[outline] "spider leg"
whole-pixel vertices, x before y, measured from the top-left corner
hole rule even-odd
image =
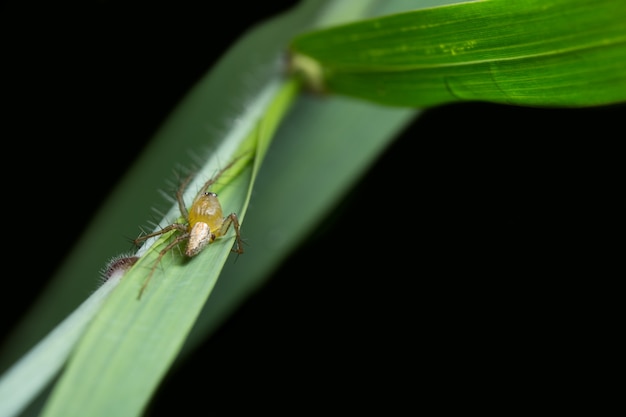
[[[235,231],[236,237],[236,243],[231,250],[239,254],[243,254],[243,242],[240,233],[240,226],[237,215],[235,213],[231,213],[231,214],[224,218],[224,220],[217,236],[224,236],[232,225]]]
[[[243,155],[240,156],[235,158],[228,164],[221,169],[210,179],[203,185],[200,191],[201,194],[207,192],[210,186],[216,182],[221,176],[224,172],[231,168],[237,161],[243,157]]]
[[[133,243],[138,246],[142,242],[152,237],[161,235],[166,233],[172,230],[178,230],[183,232],[187,232],[187,226],[179,223],[174,223],[158,231],[140,236],[138,238],[134,239]]]
[[[158,265],[161,261],[165,254],[181,242],[189,238],[189,234],[190,233],[186,232],[176,237],[170,244],[169,244],[163,249],[159,253],[147,277],[144,281],[138,295],[137,299],[139,300],[141,297],[153,275]]]
[[[192,175],[189,175],[181,184],[179,188],[176,193],[176,197],[181,215],[186,219],[188,218],[188,211],[185,205],[183,198],[183,194],[190,181],[191,181]]]

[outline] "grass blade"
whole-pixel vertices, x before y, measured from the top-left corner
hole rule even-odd
[[[295,65],[301,62],[315,85],[324,85],[330,92],[358,97],[389,105],[421,107],[464,100],[478,100],[520,105],[547,106],[588,106],[614,103],[626,100],[626,3],[609,0],[532,0],[513,2],[502,0],[486,0],[391,15],[304,34],[296,38],[291,46],[296,55]]]
[[[53,392],[44,412],[44,416],[77,416],[138,415],[176,356],[217,280],[234,242],[234,236],[218,239],[190,261],[172,251],[162,259],[146,292],[138,299],[139,290],[152,270],[159,251],[174,239],[171,232],[154,242],[146,241],[147,250],[137,252],[141,257],[134,267],[127,272],[122,282],[100,312],[80,342],[67,368]],[[240,143],[228,136],[216,154],[223,158],[228,154],[226,147],[235,150],[234,154],[243,155],[220,179],[213,190],[218,192],[226,213],[235,212],[243,220],[256,174],[274,131],[298,90],[296,82],[290,81],[283,84],[277,80],[275,85],[270,85],[267,94],[261,94],[258,108],[267,109],[267,116]],[[190,186],[188,201],[207,179],[205,173],[219,170],[220,159],[216,157],[211,160]],[[274,99],[270,105],[264,103],[267,97]]]

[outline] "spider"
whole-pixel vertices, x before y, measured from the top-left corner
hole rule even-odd
[[[243,253],[242,239],[240,233],[240,226],[238,218],[234,212],[224,217],[220,202],[216,193],[208,191],[209,187],[216,182],[218,178],[236,162],[238,158],[224,167],[213,177],[204,184],[195,198],[189,210],[187,210],[183,198],[183,193],[191,179],[191,175],[183,182],[176,193],[176,197],[181,215],[185,219],[184,223],[175,222],[156,232],[140,236],[134,240],[135,246],[149,238],[161,235],[173,230],[181,232],[173,241],[160,251],[155,262],[143,284],[136,299],[140,299],[157,267],[164,256],[172,249],[183,241],[188,241],[184,252],[187,257],[192,257],[198,254],[208,245],[226,234],[232,225],[236,235],[236,242],[231,250],[239,254]]]

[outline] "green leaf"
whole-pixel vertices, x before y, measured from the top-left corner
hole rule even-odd
[[[147,240],[143,250],[136,252],[140,259],[126,274],[83,337],[44,410],[43,416],[122,415],[137,415],[144,406],[176,356],[217,280],[234,244],[234,235],[220,238],[190,260],[172,250],[159,260],[159,252],[173,241],[179,232],[173,230],[155,241]],[[222,145],[190,185],[185,193],[187,208],[204,182],[225,163],[236,161],[219,179],[211,189],[219,193],[225,215],[234,211],[243,220],[254,181],[271,138],[298,90],[298,84],[293,81],[269,83],[267,94],[260,94],[258,107],[265,112],[257,127],[242,140],[237,141],[236,135],[226,137]],[[139,299],[140,290],[148,278],[150,284]],[[273,100],[269,105],[265,103],[267,96]]]
[[[477,100],[520,105],[547,106],[588,106],[614,103],[626,100],[626,2],[609,0],[526,0],[522,1],[488,0],[401,13],[299,35],[290,45],[295,54],[294,66],[302,66],[315,85],[322,85],[332,93],[353,96],[391,105],[420,107],[465,100]]]

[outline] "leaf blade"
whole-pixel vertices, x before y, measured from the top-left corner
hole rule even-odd
[[[615,103],[626,99],[626,39],[623,22],[626,18],[626,6],[623,2],[579,0],[528,1],[512,3],[500,0],[485,0],[397,14],[299,35],[292,44],[293,51],[317,62],[325,78],[322,82],[333,93],[349,95],[391,105],[408,106],[427,106],[463,100],[480,100],[522,105],[567,106],[583,106]]]
[[[167,233],[153,243],[147,242],[148,248],[134,266],[130,269],[84,335],[43,412],[43,416],[118,415],[138,415],[147,402],[178,353],[217,280],[230,253],[234,236],[221,237],[192,259],[184,259],[173,250],[159,260],[159,252],[174,239],[174,233]],[[254,129],[236,148],[243,157],[236,162],[244,167],[220,182],[220,198],[226,212],[237,212],[243,220],[254,178],[260,166],[259,158],[263,156],[276,128],[298,91],[298,82],[288,81],[276,83],[277,90],[266,114],[264,129]],[[202,172],[219,169],[219,159],[213,158]],[[148,276],[152,278],[146,292],[138,299],[139,292]],[[224,146],[233,148],[231,140]],[[252,164],[252,155],[257,163]],[[158,269],[153,269],[158,260]]]

